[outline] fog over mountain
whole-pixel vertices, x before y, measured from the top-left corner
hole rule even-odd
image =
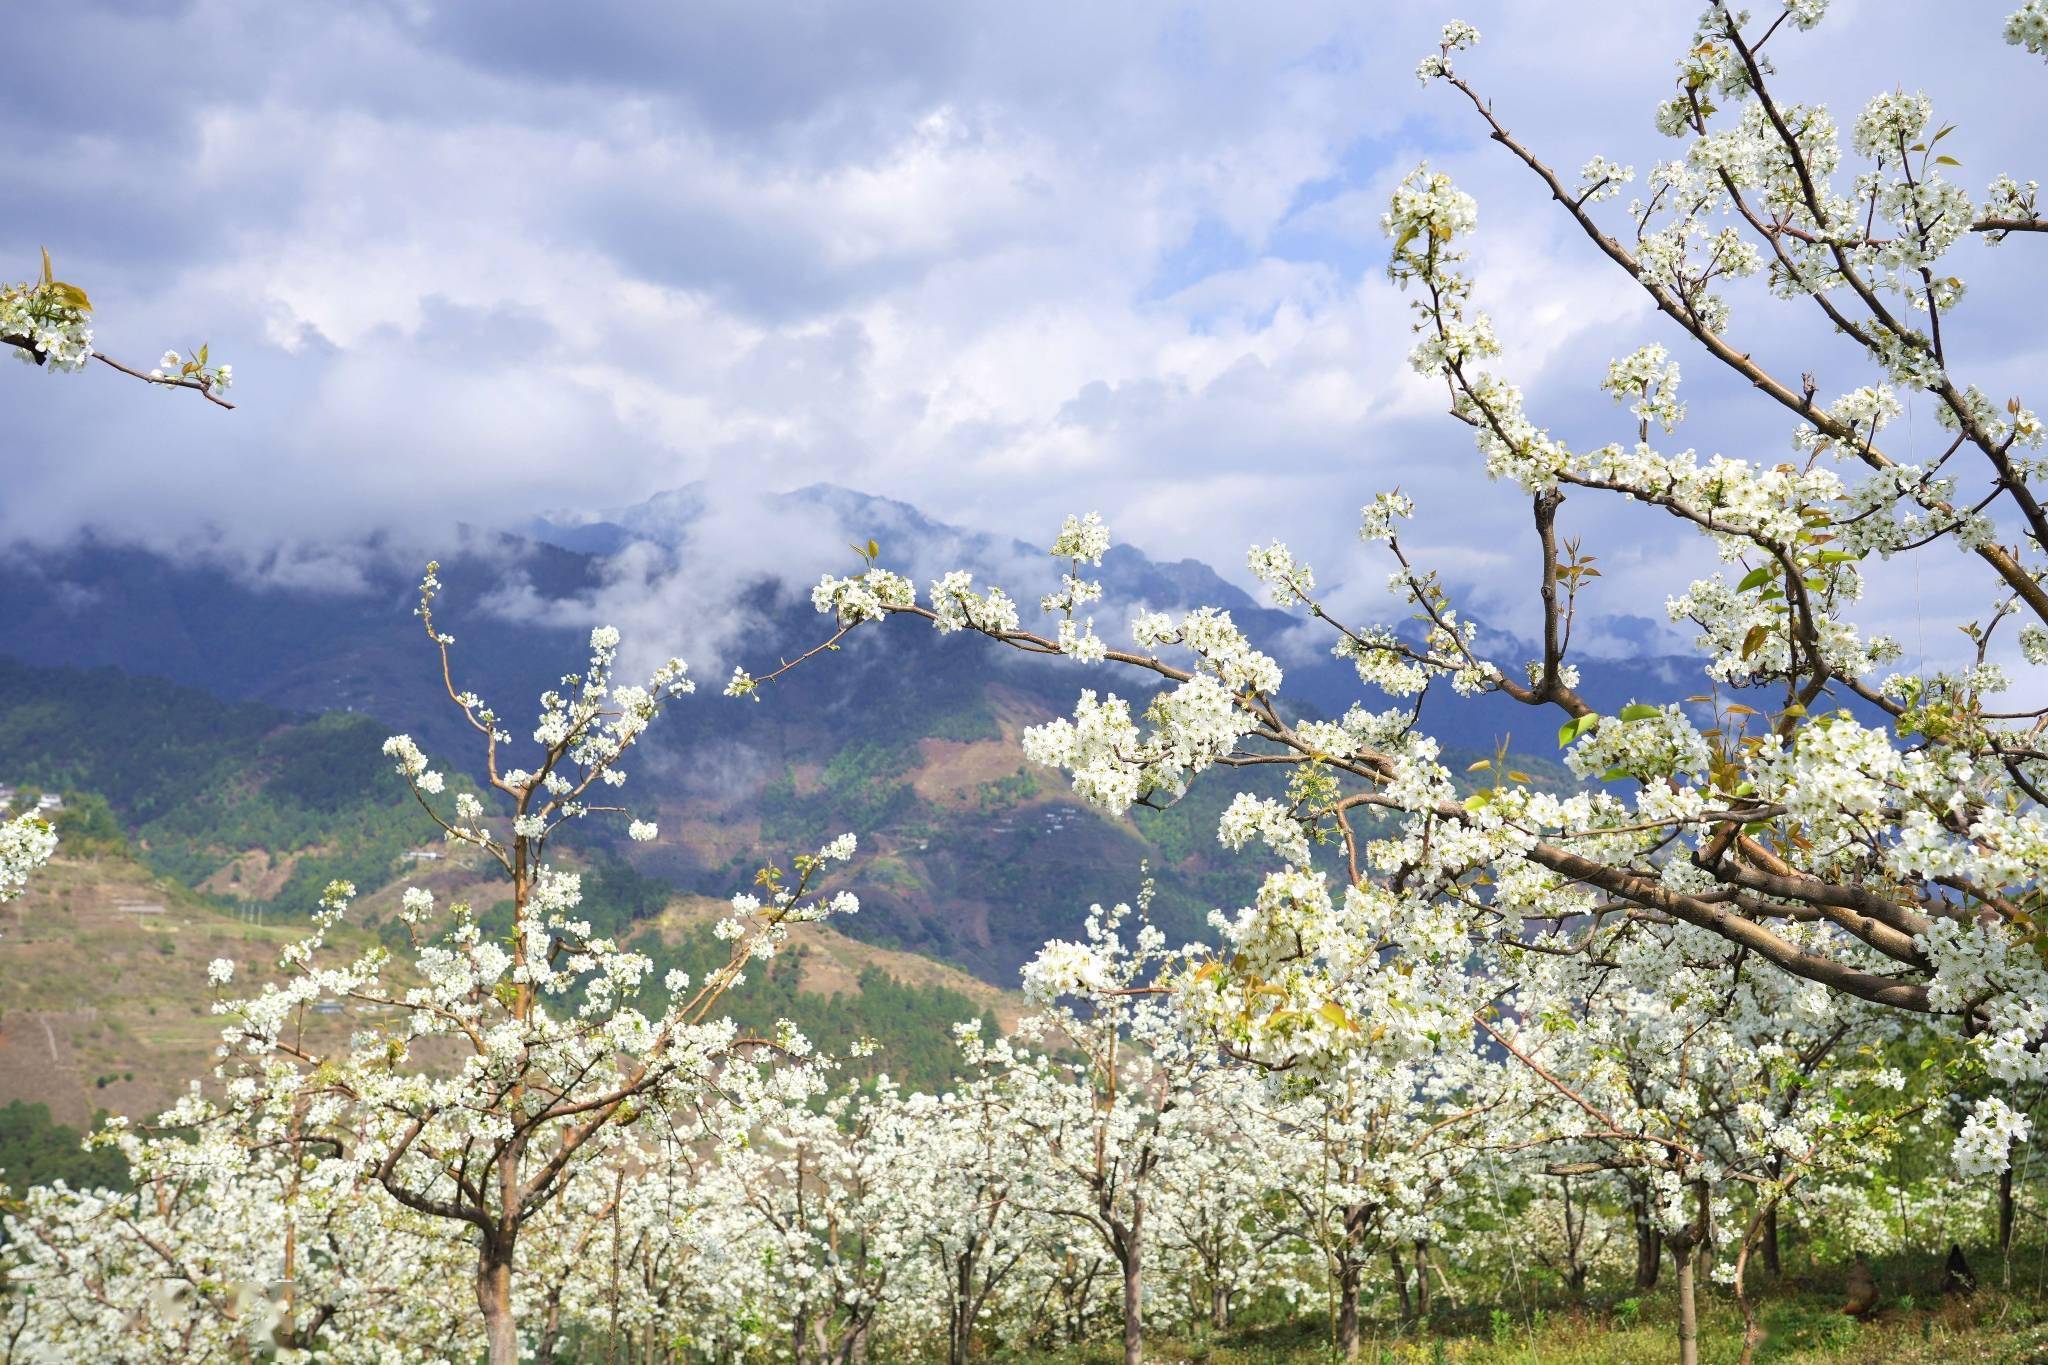
[[[517,695],[536,693],[592,624],[616,624],[626,633],[629,665],[681,654],[702,683],[806,649],[830,632],[807,598],[819,573],[853,568],[852,545],[876,539],[887,563],[923,582],[959,567],[1031,604],[1058,576],[1042,547],[942,524],[909,504],[823,484],[788,494],[735,498],[695,484],[608,512],[533,516],[500,533],[470,529],[441,554],[448,620],[461,624],[461,653],[479,677]],[[37,663],[118,667],[240,697],[307,709],[359,708],[392,716],[421,709],[438,680],[408,680],[404,653],[422,644],[410,610],[425,552],[379,536],[321,559],[285,562],[170,553],[86,537],[70,549],[0,556],[0,651]],[[1369,697],[1348,664],[1330,657],[1328,629],[1256,601],[1201,560],[1161,561],[1119,544],[1105,558],[1098,630],[1119,639],[1133,611],[1222,607],[1289,670],[1284,695],[1328,715]],[[1586,669],[1591,697],[1619,702],[1669,688],[1686,666],[1676,632],[1659,621],[1592,616],[1588,631],[1600,665]],[[930,649],[955,647],[906,621],[855,637],[860,667],[901,668],[906,687]],[[1464,702],[1446,696],[1427,719],[1449,742],[1483,748],[1518,709],[1502,701]],[[1016,660],[976,644],[983,666],[1059,697],[1095,682],[1080,665]],[[1481,628],[1480,649],[1507,668],[1535,656],[1536,647],[1501,630]],[[1383,594],[1377,612],[1355,619],[1419,633],[1405,610]],[[826,676],[794,685],[832,688],[836,660],[807,672]]]
[[[1091,901],[1129,898],[1146,863],[1161,880],[1160,912],[1183,933],[1200,934],[1207,911],[1250,893],[1246,868],[1215,847],[1217,783],[1200,784],[1181,809],[1108,821],[1070,798],[1059,775],[1026,765],[1015,741],[1020,728],[1068,711],[1081,688],[1142,693],[1143,679],[1113,669],[1027,657],[906,620],[870,625],[748,703],[718,695],[735,663],[760,672],[821,642],[832,629],[808,601],[815,572],[855,567],[851,542],[879,541],[886,559],[927,579],[956,566],[1006,586],[1028,608],[1058,575],[1042,548],[945,525],[911,505],[822,484],[781,496],[735,500],[695,485],[602,513],[535,516],[504,532],[468,531],[442,560],[438,625],[456,635],[455,674],[519,726],[536,695],[579,662],[590,626],[611,622],[626,632],[628,670],[680,652],[700,682],[653,730],[634,773],[638,799],[657,804],[668,838],[614,851],[682,892],[724,896],[745,884],[759,850],[856,831],[864,854],[847,879],[867,908],[848,932],[958,962],[1002,985],[1047,935],[1070,932]],[[457,767],[474,758],[413,613],[419,568],[396,536],[372,539],[324,562],[253,563],[175,554],[88,538],[68,549],[0,560],[0,653],[34,665],[115,669],[293,713],[356,712],[413,735]],[[1097,630],[1119,640],[1134,610],[1220,606],[1287,669],[1284,703],[1308,714],[1337,715],[1355,703],[1382,708],[1313,623],[1255,601],[1199,560],[1160,561],[1121,545],[1104,558]],[[1424,724],[1454,752],[1486,753],[1502,738],[1538,762],[1555,752],[1553,718],[1500,699],[1472,700],[1433,688]],[[1666,697],[1694,665],[1680,655],[1644,652],[1587,669],[1588,700],[1610,712],[1639,697]],[[1518,667],[1532,647],[1489,629],[1479,643],[1505,667]],[[1663,639],[1664,630],[1622,620],[1605,627],[1614,639]]]

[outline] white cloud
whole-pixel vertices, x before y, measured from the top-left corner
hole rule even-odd
[[[1669,334],[1444,89],[1420,90],[1411,69],[1445,17],[1442,5],[823,7],[775,24],[737,3],[689,16],[659,10],[426,4],[316,10],[241,2],[186,7],[146,21],[86,5],[37,13],[41,49],[95,52],[100,95],[85,103],[30,72],[0,97],[0,171],[32,189],[39,216],[0,227],[0,259],[27,262],[46,234],[102,301],[102,344],[138,358],[205,337],[238,367],[245,407],[232,415],[88,380],[0,372],[10,410],[22,413],[0,539],[61,540],[86,525],[163,544],[341,543],[396,525],[411,543],[553,507],[614,505],[700,478],[742,494],[830,480],[909,500],[942,518],[1040,539],[1066,510],[1099,506],[1128,542],[1236,571],[1247,542],[1281,534],[1360,599],[1375,594],[1384,570],[1350,539],[1357,504],[1398,482],[1422,504],[1414,541],[1503,619],[1529,610],[1526,506],[1479,479],[1466,434],[1406,366],[1408,312],[1381,274],[1377,216],[1390,183],[1426,152],[1481,197],[1475,268],[1533,410],[1577,442],[1617,434],[1593,382],[1607,356],[1661,336],[1685,362],[1704,447],[1776,455],[1788,426]],[[1488,37],[1467,63],[1513,128],[1563,169],[1599,150],[1642,167],[1670,149],[1647,126],[1689,16],[1640,5],[1532,6],[1494,2],[1465,9]],[[1786,74],[1848,107],[1870,87],[1924,82],[1961,123],[1972,176],[2023,163],[2038,85],[1996,45],[1997,7],[1962,6],[1932,32],[1902,0],[1863,0],[1779,54]],[[1610,567],[1601,602],[1650,616],[1678,573],[1662,524],[1578,497],[1566,515]],[[1793,375],[1829,346],[1821,327],[1750,308],[1736,330]],[[1964,322],[1954,340],[2002,384],[2024,384],[2036,357]],[[2037,281],[2021,243],[1987,264],[2008,280]],[[2009,324],[2025,289],[1987,296],[1983,316]]]

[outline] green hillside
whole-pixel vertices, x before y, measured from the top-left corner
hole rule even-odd
[[[420,814],[393,780],[379,749],[388,731],[369,717],[344,713],[304,718],[253,703],[228,703],[198,691],[109,669],[39,668],[0,658],[0,783],[61,793],[73,807],[58,822],[66,834],[104,841],[125,833],[148,867],[258,909],[301,910],[312,905],[326,882],[342,877],[368,889],[390,880],[404,851],[422,839]],[[270,876],[246,876],[251,854]],[[118,829],[98,817],[110,810]]]
[[[1196,785],[1180,804],[1111,820],[1077,802],[1056,776],[1026,764],[1017,736],[1052,714],[1044,698],[985,680],[920,716],[890,707],[835,713],[827,724],[797,708],[759,724],[767,708],[734,708],[754,729],[721,752],[721,762],[742,759],[750,773],[730,782],[691,781],[696,750],[656,727],[634,787],[636,807],[659,817],[663,839],[641,846],[596,821],[574,843],[587,868],[586,909],[606,931],[623,935],[678,895],[723,898],[749,885],[763,858],[782,858],[852,830],[861,850],[839,882],[863,903],[842,931],[872,946],[952,962],[1000,988],[1015,984],[1017,968],[1049,938],[1073,936],[1089,906],[1134,897],[1142,866],[1157,880],[1153,917],[1173,938],[1205,938],[1211,909],[1243,904],[1255,889],[1261,863],[1226,853],[1216,842],[1217,817],[1236,789],[1282,791],[1277,770],[1253,769]],[[296,922],[330,879],[348,879],[366,894],[421,866],[405,858],[437,835],[391,774],[380,744],[395,729],[421,733],[420,716],[393,723],[350,712],[303,716],[118,671],[36,667],[0,658],[0,783],[65,793],[64,836],[74,849],[132,848],[145,865],[230,907]],[[1519,766],[1567,782],[1556,764],[1528,757]],[[434,755],[461,787],[460,753]]]

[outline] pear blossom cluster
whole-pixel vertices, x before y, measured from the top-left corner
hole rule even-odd
[[[14,899],[24,890],[31,874],[46,863],[56,850],[59,839],[49,822],[34,812],[0,820],[0,903]]]
[[[194,384],[209,392],[223,391],[233,386],[232,366],[224,363],[214,364],[209,359],[209,348],[203,344],[189,359],[176,350],[167,350],[149,373],[149,378],[159,383]]]
[[[60,282],[48,281],[36,284],[27,283],[0,285],[0,340],[12,344],[14,355],[25,363],[41,365],[53,373],[82,370],[93,354],[90,303],[82,291]]]
[[[2004,29],[2005,41],[2036,55],[2048,56],[2048,4],[2041,0],[2029,0],[2008,17]]]

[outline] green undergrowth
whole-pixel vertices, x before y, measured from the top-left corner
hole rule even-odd
[[[1838,1276],[1793,1281],[1759,1295],[1758,1310],[1766,1335],[1755,1356],[1756,1362],[1837,1362],[1858,1365],[1962,1365],[1966,1362],[2048,1365],[2048,1295],[2042,1292],[2043,1254],[2033,1248],[2015,1257],[2013,1290],[1986,1288],[1968,1296],[1939,1293],[1939,1263],[1923,1255],[1878,1262],[1875,1272],[1885,1294],[1875,1315],[1861,1321],[1844,1316]],[[1436,1312],[1428,1323],[1368,1322],[1357,1359],[1364,1365],[1663,1365],[1678,1358],[1674,1302],[1667,1286],[1644,1295],[1615,1298],[1592,1306],[1509,1309],[1480,1304]],[[1145,1359],[1164,1365],[1322,1365],[1340,1360],[1324,1317],[1313,1314],[1275,1325],[1254,1324],[1213,1333],[1149,1336]],[[1703,1365],[1737,1365],[1742,1355],[1743,1319],[1735,1302],[1720,1293],[1704,1293],[1701,1300],[1700,1357]],[[1118,1365],[1123,1356],[1112,1325],[1102,1340],[1061,1351],[1000,1352],[989,1358],[1007,1365]],[[1980,1274],[1995,1281],[1999,1261],[1989,1251],[1971,1257]]]

